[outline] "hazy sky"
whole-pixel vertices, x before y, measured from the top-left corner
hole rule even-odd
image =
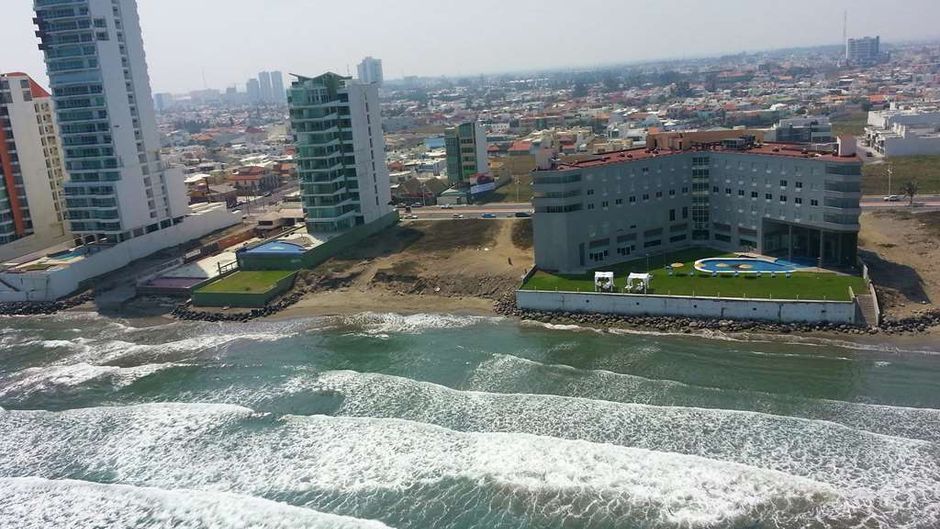
[[[849,37],[880,34],[884,42],[940,37],[940,1],[936,0],[810,0],[769,1],[765,0],[655,1],[585,0],[138,0],[153,91],[181,92],[203,87],[203,71],[208,87],[220,88],[237,83],[243,91],[245,80],[260,70],[279,70],[312,75],[328,70],[345,73],[367,54],[383,59],[386,76],[471,74],[616,63],[836,43],[841,40],[843,10],[849,10]],[[3,23],[0,33],[0,71],[28,71],[45,84],[44,68],[32,24],[32,0],[0,0]]]

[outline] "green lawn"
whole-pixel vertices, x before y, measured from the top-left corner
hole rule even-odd
[[[862,113],[851,114],[847,116],[837,119],[831,121],[833,133],[836,136],[848,134],[858,136],[864,136],[864,129],[867,124],[868,112],[860,112]]]
[[[779,274],[774,278],[766,276],[760,278],[745,276],[733,277],[727,274],[716,277],[700,273],[690,276],[695,261],[704,258],[730,255],[703,247],[649,257],[649,267],[652,277],[649,294],[682,295],[786,299],[838,300],[843,301],[850,300],[848,289],[850,285],[857,294],[867,288],[863,278],[832,273],[796,272],[789,278]],[[592,272],[580,275],[561,275],[538,271],[522,286],[522,290],[573,291],[590,292],[594,290]],[[628,272],[647,272],[647,260],[644,258],[598,270],[614,271],[616,291],[622,291]],[[677,269],[685,274],[669,276],[663,266],[680,261],[685,265]]]
[[[269,291],[277,282],[296,272],[294,271],[238,271],[218,281],[209,284],[199,289],[200,292],[213,293],[261,293]]]
[[[887,173],[888,167],[893,167],[891,194],[901,194],[901,186],[907,181],[913,179],[917,181],[920,194],[931,194],[940,193],[940,155],[936,156],[920,156],[898,157],[888,158],[883,164],[866,164],[863,168],[863,193],[873,195],[888,195],[888,186]]]

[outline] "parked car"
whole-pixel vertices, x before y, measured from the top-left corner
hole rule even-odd
[[[900,201],[902,197],[898,195],[888,195],[883,197],[883,200],[887,202],[895,202]]]
[[[423,204],[419,202],[416,202],[411,205],[412,208],[419,208],[423,207]]]
[[[449,204],[442,204],[441,206],[440,204],[440,209],[452,209],[453,207],[453,205]]]
[[[532,216],[532,214],[528,212],[517,212],[513,215],[518,218],[527,218]]]
[[[496,218],[496,214],[492,213],[483,213],[481,216],[481,218],[487,219],[491,219]]]
[[[456,213],[451,216],[455,219],[460,219],[464,218],[464,215],[462,214],[458,214]]]

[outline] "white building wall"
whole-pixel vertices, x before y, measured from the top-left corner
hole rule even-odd
[[[349,97],[350,117],[353,134],[353,143],[357,175],[359,183],[360,207],[365,223],[371,222],[391,212],[390,178],[386,164],[384,134],[382,129],[381,110],[378,94],[378,87],[374,84],[365,84],[349,81],[346,87]]]
[[[517,306],[522,309],[561,312],[583,312],[628,315],[652,315],[745,320],[764,320],[782,322],[823,322],[854,323],[856,319],[856,304],[852,302],[774,300],[756,300],[736,298],[697,298],[674,296],[654,296],[622,294],[527,291],[516,291]]]
[[[85,257],[79,261],[48,270],[19,273],[8,272],[0,273],[0,281],[16,290],[0,289],[0,302],[35,301],[54,301],[75,292],[82,282],[123,267],[136,260],[152,254],[161,249],[178,245],[239,223],[240,213],[228,211],[222,203],[209,206],[203,205],[196,213],[185,218],[183,222],[161,231],[150,233]]]

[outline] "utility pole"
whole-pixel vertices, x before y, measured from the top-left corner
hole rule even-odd
[[[891,193],[893,169],[891,165],[889,165],[887,169],[888,181],[888,186],[887,193],[890,197]]]

